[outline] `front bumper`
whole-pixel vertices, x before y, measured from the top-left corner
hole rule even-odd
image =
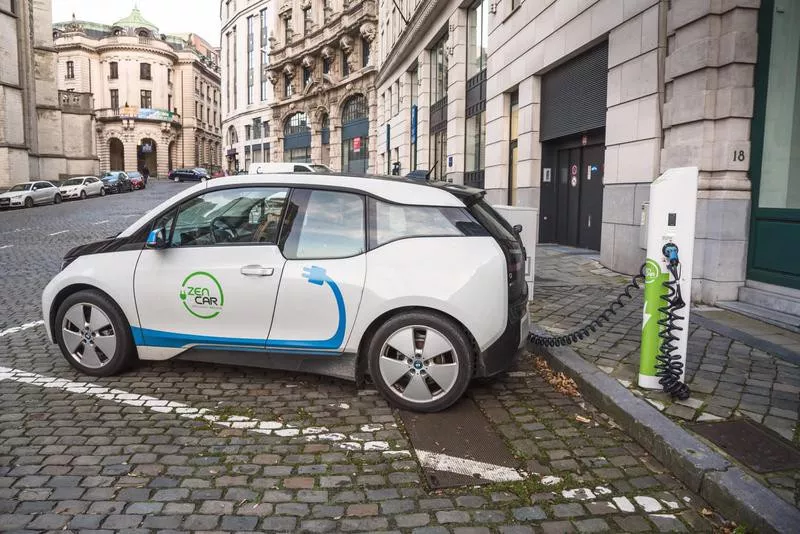
[[[0,208],[20,207],[24,206],[24,197],[16,197],[14,198],[4,198],[0,199]]]
[[[506,328],[500,338],[484,351],[478,354],[475,377],[489,377],[505,371],[511,368],[520,349],[525,345],[530,323],[526,297],[520,302],[514,303],[509,306],[508,320]]]
[[[59,191],[59,193],[62,197],[62,199],[70,199],[79,198],[80,196],[80,191],[73,191],[67,192],[63,191]]]

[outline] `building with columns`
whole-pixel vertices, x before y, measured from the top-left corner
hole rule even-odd
[[[97,121],[96,138],[101,170],[140,170],[147,166],[153,176],[165,176],[172,168],[187,167],[218,168],[221,164],[221,104],[219,58],[217,51],[198,35],[165,35],[143,17],[135,7],[130,15],[109,25],[75,19],[53,25],[51,34],[58,56],[56,76],[60,91],[92,93]]]
[[[267,79],[274,88],[274,99],[271,106],[271,129],[269,138],[272,161],[293,161],[325,164],[336,170],[355,173],[376,172],[376,138],[377,105],[375,90],[378,6],[375,0],[290,0],[279,5],[271,17],[272,27],[269,43]],[[227,39],[223,34],[223,49]]]
[[[56,59],[51,30],[52,12],[50,3],[30,0],[0,0],[0,188],[31,180],[57,180],[71,176],[96,173],[98,166],[93,132],[94,120],[91,94],[80,92],[67,93],[58,90],[56,75]]]
[[[222,0],[220,13],[222,24],[221,34],[222,98],[224,166],[230,172],[249,168],[251,163],[269,162],[271,158],[270,134],[271,130],[271,113],[269,106],[273,100],[273,85],[268,82],[270,19],[275,13],[273,0]]]
[[[601,263],[619,272],[636,273],[645,258],[640,238],[643,206],[649,199],[651,182],[669,167],[694,166],[700,168],[692,297],[791,324],[787,314],[800,315],[800,257],[785,246],[800,236],[800,176],[800,151],[800,3],[774,0],[710,2],[687,0],[523,0],[462,2],[443,0],[399,2],[380,2],[378,96],[378,162],[385,171],[398,161],[402,172],[417,168],[433,169],[434,176],[486,188],[490,202],[540,207],[540,241],[599,250]]]

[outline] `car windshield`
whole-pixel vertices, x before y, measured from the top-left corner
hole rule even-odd
[[[312,164],[311,167],[314,172],[323,173],[329,173],[331,172],[330,168],[324,165],[318,164]]]
[[[23,191],[31,190],[32,184],[28,183],[23,183],[25,184],[19,184],[15,185],[9,189],[10,192]]]
[[[102,177],[103,180],[113,180],[118,179],[119,175],[118,173],[106,172]]]
[[[62,186],[74,186],[83,184],[84,178],[73,178],[63,182]]]

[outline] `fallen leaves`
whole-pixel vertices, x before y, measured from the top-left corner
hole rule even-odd
[[[576,415],[575,417],[576,421],[583,423],[591,423],[591,419],[580,415]]]
[[[580,396],[576,383],[570,378],[563,373],[554,373],[545,360],[538,356],[534,361],[535,368],[540,375],[545,380],[559,392],[572,397],[576,397]]]

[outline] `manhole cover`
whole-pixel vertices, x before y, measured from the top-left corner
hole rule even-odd
[[[692,430],[706,438],[724,450],[734,458],[757,472],[762,473],[800,468],[800,451],[790,443],[763,426],[749,420],[743,419],[723,422],[698,423],[689,426]]]
[[[521,480],[521,475],[516,469],[519,464],[495,429],[471,399],[464,398],[444,412],[425,414],[400,411],[400,415],[431,489],[486,484],[495,482]]]

